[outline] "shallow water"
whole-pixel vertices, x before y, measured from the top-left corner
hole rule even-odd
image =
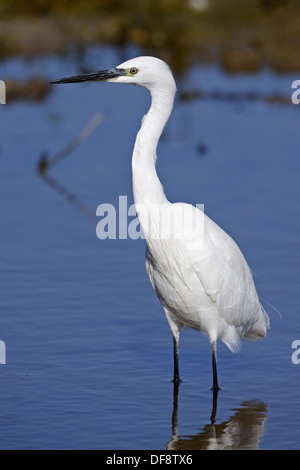
[[[130,156],[141,117],[149,105],[149,97],[145,89],[97,83],[56,87],[45,102],[38,104],[18,103],[0,106],[0,206],[1,210],[0,339],[6,343],[6,365],[1,365],[0,449],[87,449],[183,449],[224,448],[299,449],[300,398],[299,379],[300,366],[292,363],[292,341],[300,339],[299,312],[299,145],[300,119],[298,106],[269,104],[265,100],[217,99],[177,101],[159,148],[158,171],[170,200],[204,204],[206,212],[238,242],[255,274],[257,289],[272,320],[268,338],[255,344],[244,343],[239,354],[232,354],[220,343],[218,352],[220,390],[215,418],[212,417],[211,364],[209,343],[201,334],[186,329],[182,334],[180,363],[183,382],[174,400],[172,378],[172,338],[161,307],[152,290],[144,268],[145,241],[132,239],[99,240],[96,235],[96,208],[103,203],[118,205],[119,196],[127,196],[128,208],[132,203]],[[294,76],[277,76],[265,71],[257,75],[226,76],[218,67],[194,68],[178,85],[179,91],[194,90],[234,92],[282,93],[289,97]],[[15,60],[0,64],[0,76],[13,75],[17,77],[39,72],[52,79],[79,72],[71,55],[63,60],[51,58],[30,62]],[[91,136],[50,171],[51,181],[43,179],[36,169],[42,151],[53,156],[70,142],[98,111],[104,113],[104,121]],[[91,70],[111,67],[125,59],[112,49],[90,48],[85,60]]]

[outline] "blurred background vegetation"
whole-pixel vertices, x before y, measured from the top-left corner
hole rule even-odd
[[[101,44],[121,46],[133,44],[141,49],[142,53],[155,55],[167,61],[179,76],[183,74],[188,66],[204,63],[219,63],[227,73],[249,72],[254,73],[263,68],[269,68],[278,73],[288,73],[300,70],[300,0],[104,0],[32,0],[28,2],[21,0],[0,0],[0,61],[12,57],[33,57],[50,54],[62,55],[77,49],[82,52],[89,44]]]

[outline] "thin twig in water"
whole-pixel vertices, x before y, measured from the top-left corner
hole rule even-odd
[[[103,113],[97,113],[78,135],[76,136],[74,140],[63,149],[51,158],[48,158],[47,154],[43,153],[40,158],[38,165],[38,170],[40,175],[47,184],[68,201],[72,203],[92,221],[96,221],[96,218],[93,212],[84,204],[80,202],[74,193],[70,192],[67,188],[60,184],[57,180],[50,176],[48,172],[49,168],[53,166],[68,155],[78,146],[88,138],[96,128],[100,125],[104,118]]]
[[[81,132],[76,136],[74,140],[63,149],[51,158],[41,157],[39,164],[39,171],[44,172],[48,170],[52,166],[56,164],[68,155],[78,146],[88,138],[96,128],[100,125],[104,118],[104,115],[101,113],[97,113]]]

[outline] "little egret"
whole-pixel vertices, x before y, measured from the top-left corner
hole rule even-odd
[[[212,353],[213,379],[213,391],[218,390],[216,346],[219,339],[223,341],[232,352],[239,348],[240,339],[255,340],[265,337],[269,324],[269,318],[260,303],[249,267],[243,255],[233,239],[197,207],[183,203],[170,203],[167,199],[156,171],[156,151],[159,139],[172,111],[176,88],[176,84],[169,66],[158,58],[144,56],[126,61],[113,69],[65,78],[51,82],[52,84],[98,81],[139,85],[149,90],[152,99],[150,109],[144,117],[135,142],[132,158],[133,190],[135,204],[140,223],[147,241],[146,268],[153,288],[163,306],[173,336],[174,358],[174,383],[180,383],[179,366],[179,342],[180,330],[186,326],[206,333],[210,342]]]

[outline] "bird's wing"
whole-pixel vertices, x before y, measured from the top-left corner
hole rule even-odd
[[[184,223],[185,256],[182,258],[186,268],[194,271],[201,285],[214,304],[219,315],[230,325],[237,326],[254,324],[261,314],[261,309],[250,269],[242,253],[232,238],[200,210],[193,206],[182,204],[178,204],[177,210],[183,210],[183,206],[189,206],[190,215],[186,216]]]

